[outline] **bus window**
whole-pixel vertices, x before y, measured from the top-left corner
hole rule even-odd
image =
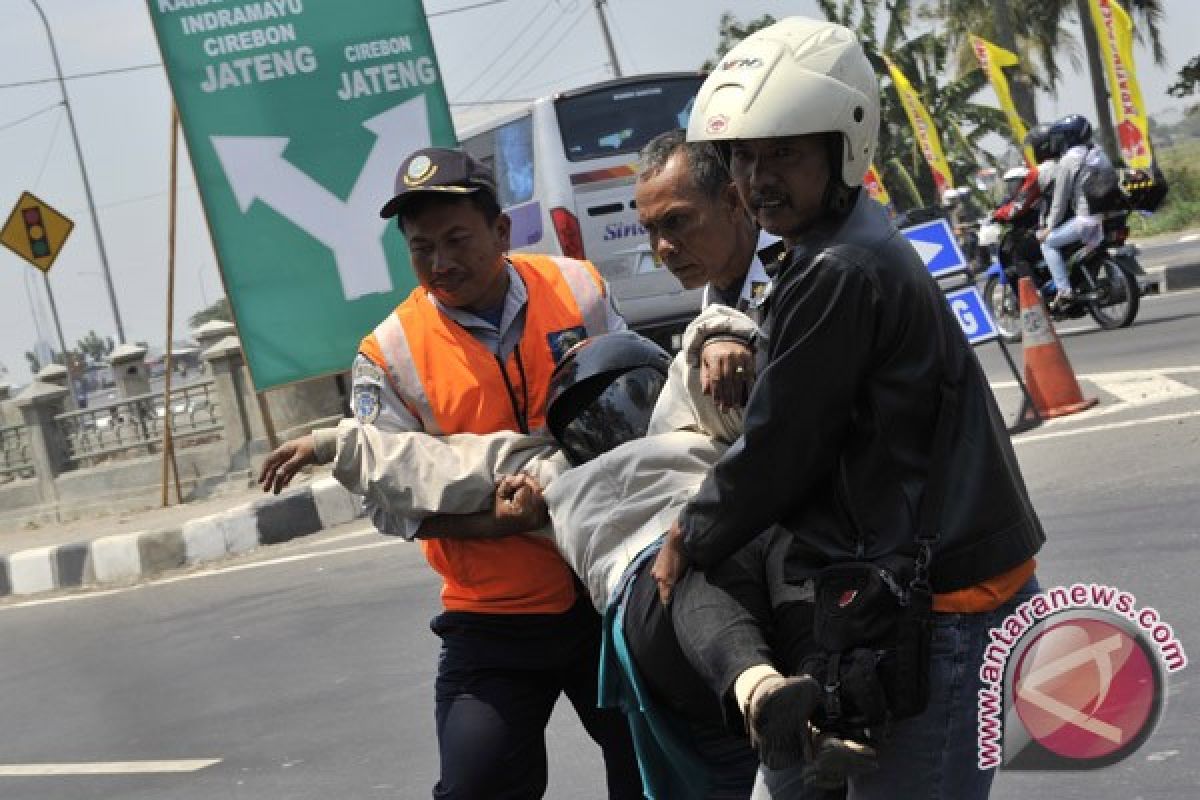
[[[534,160],[532,134],[532,120],[530,116],[525,116],[495,130],[496,171],[501,207],[507,207],[529,201],[534,195]]]
[[[561,97],[555,104],[566,157],[574,162],[615,155],[636,153],[653,137],[663,132],[685,126],[696,94],[703,80],[702,76],[649,79],[638,82],[623,82],[619,85]]]
[[[503,209],[531,200],[534,192],[534,164],[531,117],[527,115],[502,126],[482,132],[465,140],[463,144],[463,149],[491,170],[496,177],[499,203]]]

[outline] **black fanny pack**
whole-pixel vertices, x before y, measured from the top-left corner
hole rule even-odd
[[[914,557],[892,555],[875,562],[851,562],[832,564],[819,572],[815,580],[814,636],[818,649],[801,668],[825,686],[823,716],[816,723],[829,728],[868,728],[921,714],[929,704],[932,625],[932,592],[929,572],[939,534],[946,490],[949,455],[957,427],[959,387],[966,357],[959,351],[951,352],[946,346],[944,324],[939,326],[939,341],[946,370],[942,381],[927,482],[918,511]]]
[[[827,728],[869,728],[920,714],[928,704],[931,635],[930,594],[913,588],[914,560],[892,558],[887,563],[851,562],[828,566],[817,575],[815,590],[814,635],[819,650],[804,663],[803,671],[813,675],[825,688],[823,712],[817,723]]]

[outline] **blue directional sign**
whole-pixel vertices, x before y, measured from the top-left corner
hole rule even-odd
[[[970,344],[977,345],[998,339],[998,330],[977,287],[972,286],[944,294],[961,327]]]
[[[944,219],[938,219],[901,230],[921,257],[932,275],[937,278],[968,270],[967,260],[960,249],[948,222]]]

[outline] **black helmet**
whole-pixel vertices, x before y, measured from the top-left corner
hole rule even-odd
[[[1047,124],[1040,124],[1029,130],[1024,140],[1024,144],[1031,148],[1035,162],[1040,164],[1059,155],[1058,137],[1053,134],[1051,126]]]
[[[1073,114],[1064,117],[1054,123],[1051,128],[1053,134],[1061,139],[1059,154],[1075,146],[1091,144],[1092,138],[1092,127],[1089,121],[1081,115]]]
[[[572,465],[580,465],[624,443],[645,435],[655,403],[666,379],[672,357],[654,342],[632,331],[620,331],[586,339],[573,347],[565,354],[552,375],[547,404],[547,426]]]

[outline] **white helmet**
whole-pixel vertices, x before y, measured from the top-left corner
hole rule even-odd
[[[877,77],[854,32],[840,25],[802,17],[788,17],[749,36],[730,51],[707,78],[699,91],[688,125],[687,141],[720,141],[773,138],[831,132],[842,133],[844,142],[839,175],[847,187],[860,187],[876,146],[879,124],[879,91]]]

